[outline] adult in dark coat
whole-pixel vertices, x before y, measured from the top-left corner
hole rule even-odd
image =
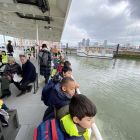
[[[39,57],[40,69],[40,75],[43,75],[45,79],[45,83],[48,83],[48,80],[50,76],[51,72],[51,60],[52,60],[50,51],[48,49],[46,44],[44,44],[43,43],[42,48],[39,53]]]
[[[15,74],[21,74],[21,66],[17,63],[16,63],[14,58],[11,56],[9,56],[8,59],[8,63],[7,63],[3,72],[3,75],[1,79],[1,91],[2,93],[1,98],[4,98],[6,96],[10,96],[11,94],[9,90],[9,85],[12,81],[14,73]]]
[[[7,46],[7,51],[10,55],[14,55],[11,53],[15,52],[13,50],[13,46],[10,44],[12,43],[11,40],[9,40]]]
[[[28,85],[28,84],[34,82],[36,79],[36,70],[34,65],[29,61],[25,55],[20,55],[20,60],[22,64],[22,80],[18,83],[19,82],[14,82],[14,83],[17,87],[20,91],[21,89],[21,93],[16,96],[19,96],[26,93],[26,89],[27,91],[31,91],[31,88],[33,87],[29,86]]]

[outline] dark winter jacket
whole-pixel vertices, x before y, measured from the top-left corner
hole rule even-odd
[[[36,78],[36,70],[34,65],[33,65],[28,59],[26,63],[22,65],[22,74],[23,80],[22,78],[21,83],[32,82],[34,82]]]
[[[71,99],[71,96],[70,96],[66,93],[63,92],[60,87],[60,83],[59,83],[55,85],[54,84],[54,88],[53,86],[49,88],[48,89],[47,85],[45,86],[42,92],[42,99],[44,103],[46,106],[55,107],[57,109],[59,109],[64,106],[69,104]]]
[[[22,70],[21,71],[21,66],[17,63],[10,65],[9,63],[7,64],[6,64],[3,75],[6,76],[11,76],[12,78],[12,74],[18,73],[16,74],[21,74]]]
[[[9,42],[7,45],[7,49],[8,53],[11,53],[15,51],[13,51],[13,47]]]
[[[48,119],[54,118],[55,117],[54,112],[54,110],[57,110],[64,106],[69,104],[70,102],[71,97],[69,96],[65,93],[63,93],[60,87],[60,86],[59,82],[58,84],[54,84],[52,81],[50,85],[50,83],[45,86],[42,92],[42,98],[41,98],[45,105],[48,106],[48,107],[44,115],[44,119],[43,119],[44,121]]]

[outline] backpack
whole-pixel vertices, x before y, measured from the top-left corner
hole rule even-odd
[[[33,140],[64,140],[64,134],[61,129],[60,126],[59,120],[55,119],[48,119],[50,120],[46,120],[46,121],[41,123],[38,127],[34,129],[34,133]]]
[[[44,66],[48,66],[48,58],[49,52],[47,51],[40,51],[39,53],[40,65]]]

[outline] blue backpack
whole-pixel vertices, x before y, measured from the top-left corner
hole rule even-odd
[[[65,140],[64,137],[64,135],[60,127],[59,121],[56,119],[50,119],[52,120],[48,120],[46,121],[41,123],[38,127],[34,129],[34,133],[33,140]]]

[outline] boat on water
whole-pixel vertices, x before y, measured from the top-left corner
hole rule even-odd
[[[86,57],[91,58],[95,58],[108,59],[112,59],[113,57],[113,52],[112,52],[109,50],[105,48],[96,48],[92,49],[94,48],[90,49],[84,48],[81,48],[77,49],[77,56]]]

